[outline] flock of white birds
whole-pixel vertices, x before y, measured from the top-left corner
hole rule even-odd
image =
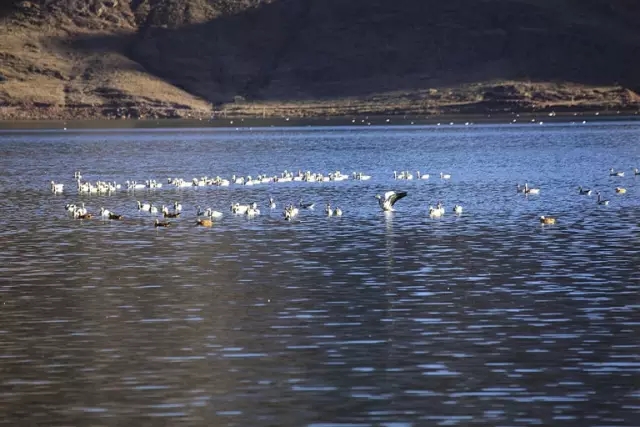
[[[355,171],[350,175],[343,174],[338,170],[326,174],[300,170],[296,173],[285,170],[281,174],[273,176],[263,174],[255,176],[232,176],[230,180],[217,176],[212,178],[207,176],[197,177],[189,181],[181,178],[168,178],[165,186],[173,188],[240,185],[247,186],[287,182],[326,182],[351,180],[369,180],[372,176]],[[108,194],[120,190],[156,189],[164,187],[162,183],[154,179],[147,180],[143,183],[127,180],[123,186],[114,182],[98,181],[94,183],[83,181],[81,173],[76,170],[74,177],[78,194]],[[101,207],[98,214],[88,212],[83,202],[79,204],[67,204],[64,209],[75,219],[89,219],[97,217],[107,220],[123,220],[122,215]],[[182,212],[182,205],[177,201],[173,203],[172,210],[163,204],[160,208],[152,203],[136,201],[138,210],[154,215],[161,215],[165,218],[178,218]],[[394,211],[394,204],[408,195],[406,191],[388,191],[381,195],[376,195],[380,208],[384,211]],[[196,213],[198,218],[196,224],[210,227],[214,221],[223,217],[223,212],[197,206]],[[231,214],[252,217],[259,216],[261,212],[256,202],[242,204],[237,202],[230,205]],[[300,201],[299,205],[289,204],[284,207],[282,213],[285,220],[291,220],[297,217],[301,210],[313,210],[316,203],[304,203]],[[416,171],[415,175],[406,171],[393,171],[393,179],[398,180],[428,180],[431,176]],[[538,195],[541,189],[525,185],[516,184],[516,192],[528,195]],[[431,217],[442,217],[445,213],[445,207],[439,202],[434,206],[429,206],[428,212]],[[341,208],[327,203],[324,210],[326,216],[342,216],[343,212]],[[64,193],[64,184],[51,181],[50,188],[54,194]],[[555,224],[556,218],[548,216],[540,216],[540,222],[544,224]],[[578,194],[588,196],[592,195],[592,190],[578,186]],[[596,192],[598,205],[608,205],[610,201],[602,198],[600,192]],[[624,172],[610,169],[609,173],[610,177],[624,177]],[[268,201],[269,210],[277,209],[276,201],[270,197]],[[168,226],[172,223],[166,221],[159,221],[156,217],[154,226]],[[440,172],[439,179],[444,180],[451,180],[451,174]],[[453,213],[460,215],[464,209],[457,204],[452,209]],[[627,190],[622,187],[616,187],[614,191],[618,194],[625,194]],[[640,171],[634,167],[633,172],[635,176],[640,175]]]

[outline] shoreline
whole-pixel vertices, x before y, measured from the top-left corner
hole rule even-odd
[[[334,126],[387,126],[432,125],[509,124],[567,123],[588,121],[633,121],[640,120],[640,111],[606,111],[602,112],[582,111],[557,113],[541,112],[506,113],[500,114],[462,114],[418,115],[364,115],[305,117],[261,117],[231,116],[208,119],[174,118],[152,119],[88,119],[66,120],[53,119],[49,120],[0,120],[0,131],[13,130],[60,130],[83,129],[134,129],[189,128],[234,128],[275,127]]]

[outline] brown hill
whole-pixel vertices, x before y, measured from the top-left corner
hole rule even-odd
[[[502,112],[506,111],[604,109],[638,110],[640,103],[640,24],[640,4],[632,0],[401,0],[131,0],[36,0],[4,2],[0,12],[0,118],[167,117],[210,116],[212,110],[234,114],[269,115],[412,114],[455,112]]]

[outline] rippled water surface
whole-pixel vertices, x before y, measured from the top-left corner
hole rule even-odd
[[[508,425],[637,425],[640,417],[640,179],[631,168],[640,166],[640,124],[601,123],[584,125],[343,128],[205,129],[110,131],[32,131],[0,133],[0,301],[0,425],[110,426],[139,425],[333,426]],[[86,180],[141,180],[156,178],[277,174],[286,169],[370,173],[372,180],[317,183],[287,183],[241,186],[119,191],[109,195],[77,195],[72,173],[79,169]],[[136,200],[171,205],[177,199],[185,208],[169,229],[155,229],[151,215],[137,211]],[[94,213],[102,206],[124,215],[125,221],[73,220],[66,215],[64,204],[82,202]],[[383,215],[373,196],[390,188],[408,191],[394,213]],[[221,209],[226,215],[210,229],[195,227],[195,206]],[[283,202],[316,201],[316,210],[302,212],[298,221],[285,222],[280,214]],[[230,214],[229,204],[256,200],[263,212],[253,220]],[[428,181],[393,181],[393,170],[431,173]],[[598,207],[594,197],[578,196],[578,185],[600,190],[611,204]],[[441,219],[429,219],[426,208],[441,199],[448,211]],[[515,184],[526,182],[542,189],[539,196],[516,195]],[[343,208],[343,217],[325,218],[322,206],[328,201]],[[56,196],[49,191],[49,180],[65,182],[65,193]],[[541,226],[537,217],[544,214],[558,217],[556,226]],[[609,177],[609,167],[626,171],[623,178]],[[271,195],[279,205],[270,213],[265,201]],[[460,217],[450,213],[455,202],[465,207]],[[453,174],[450,181],[439,180],[440,171]],[[614,193],[616,185],[628,189],[624,196]]]

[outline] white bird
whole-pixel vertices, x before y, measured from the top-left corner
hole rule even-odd
[[[420,179],[425,180],[429,179],[430,175],[428,174],[420,174],[420,171],[417,171],[416,173],[417,179]]]
[[[137,201],[138,206],[138,210],[144,210],[149,211],[151,207],[152,206],[148,203],[145,203],[143,204],[139,201]]]
[[[111,214],[111,212],[103,207],[101,207],[100,212],[100,214],[102,217],[109,218]]]
[[[52,179],[51,184],[51,191],[54,193],[59,193],[63,192],[64,186],[64,184],[60,183],[55,183]]]
[[[334,212],[329,203],[326,204],[325,212],[327,216],[332,216]]]
[[[624,172],[620,171],[614,171],[614,169],[612,168],[610,168],[610,176],[622,177],[624,176]]]
[[[342,210],[338,207],[336,207],[334,211],[334,215],[337,216],[342,216]]]
[[[87,210],[85,207],[85,206],[84,202],[82,202],[80,207],[76,207],[74,211],[74,214],[76,214],[79,216],[85,215],[87,214]]]
[[[269,205],[270,209],[274,209],[276,208],[276,204],[273,198],[270,197],[269,200]]]
[[[295,207],[292,204],[285,207],[283,214],[285,220],[291,220],[297,216],[299,212],[299,209]]]
[[[445,210],[441,202],[438,202],[435,208],[431,206],[429,206],[429,215],[433,217],[439,217],[444,215],[445,211]]]
[[[442,171],[440,174],[440,178],[443,179],[451,179],[451,175],[449,174],[444,174]]]
[[[454,213],[458,214],[458,215],[462,213],[463,209],[462,206],[456,204],[453,209],[454,211]]]
[[[538,188],[530,188],[528,185],[528,183],[525,183],[525,189],[524,193],[527,194],[538,194],[540,193],[540,189]]]
[[[158,208],[155,206],[151,204],[149,208],[149,212],[153,214],[156,214],[158,212]]]
[[[432,217],[440,217],[443,215],[443,211],[436,207],[435,209],[433,206],[429,206],[429,215]]]
[[[177,212],[181,212],[182,209],[182,205],[177,201],[175,201],[174,204],[174,211]]]
[[[378,200],[379,205],[383,211],[394,211],[393,206],[397,201],[407,196],[407,192],[388,191],[384,193],[384,197],[377,195],[375,196]]]

